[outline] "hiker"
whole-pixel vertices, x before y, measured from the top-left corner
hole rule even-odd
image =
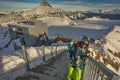
[[[82,42],[81,43],[77,50],[77,54],[75,56],[76,59],[73,60],[75,60],[73,64],[74,64],[75,70],[73,76],[73,80],[81,80],[81,75],[82,77],[83,70],[85,66],[85,59],[87,55],[87,47],[86,43]]]
[[[79,46],[80,42],[78,40],[78,42],[73,44],[74,51],[72,57],[71,61],[72,62],[68,63],[68,74],[67,79],[70,80],[80,80],[81,78],[82,69],[84,68],[84,64],[82,58],[80,54],[84,54],[82,53],[86,54],[83,52],[86,52],[82,50],[82,48],[79,49],[79,48],[80,44]],[[79,50],[80,50],[81,51],[77,51]],[[82,47],[83,47],[83,46],[82,45]]]

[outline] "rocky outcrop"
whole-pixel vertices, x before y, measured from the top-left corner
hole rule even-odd
[[[42,0],[41,5],[43,6],[47,6],[52,7],[46,0]]]

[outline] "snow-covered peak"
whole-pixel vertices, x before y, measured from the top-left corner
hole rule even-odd
[[[52,7],[46,0],[42,0],[41,5],[43,6],[47,6]]]
[[[50,13],[63,12],[59,9],[48,6],[40,5],[36,7],[31,10],[26,11],[22,14],[26,16],[27,15],[32,15],[36,14],[41,15],[45,15],[49,13]]]

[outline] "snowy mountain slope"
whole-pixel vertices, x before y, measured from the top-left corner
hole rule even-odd
[[[11,39],[9,34],[7,28],[3,27],[0,27],[0,47],[1,49],[5,47],[9,42]]]
[[[106,43],[105,46],[110,49],[112,49],[113,52],[120,52],[120,47],[119,49],[120,45],[120,26],[115,26],[113,30],[109,33],[108,34],[105,38],[106,39]]]
[[[57,13],[61,11],[60,9],[54,8],[50,5],[47,1],[43,0],[40,5],[39,5],[31,10],[26,11],[22,14],[26,15],[24,16],[29,15],[35,15],[33,14],[43,15],[43,16],[50,13]]]
[[[48,26],[57,26],[70,25],[77,25],[74,21],[70,20],[67,16],[62,16],[64,17],[46,17],[40,18],[37,20],[42,20],[45,24],[46,22]]]
[[[60,12],[60,10],[56,8],[49,7],[49,6],[40,5],[34,8],[35,9],[29,10],[24,12],[23,15],[32,15],[36,14],[43,15],[50,13]]]
[[[120,48],[119,50],[120,44],[120,26],[116,26],[113,28],[114,29],[105,35],[107,36],[105,36],[99,40],[95,42],[97,44],[91,45],[90,44],[91,49],[90,47],[91,55],[92,57],[103,64],[108,68],[119,75],[120,75]],[[100,40],[100,43],[98,43],[98,41],[99,42]]]
[[[107,55],[110,56],[110,57],[113,62],[114,63],[108,63],[112,65],[111,66],[115,68],[120,75],[120,26],[115,26],[113,30],[109,33],[107,35],[105,38],[106,40],[106,42],[103,47],[104,50]],[[111,65],[107,65],[108,68],[111,68],[109,66]]]
[[[119,20],[117,21],[112,20],[108,21],[93,21],[79,20],[74,20],[75,23],[77,23],[77,25],[60,26],[59,27],[57,26],[51,27],[53,26],[49,27],[48,26],[48,30],[49,34],[48,32],[50,38],[54,37],[56,34],[60,34],[64,36],[66,36],[72,38],[76,40],[80,40],[80,39],[84,33],[85,34],[86,34],[90,37],[96,39],[102,38],[107,33],[112,30],[113,26],[116,25],[120,25]]]

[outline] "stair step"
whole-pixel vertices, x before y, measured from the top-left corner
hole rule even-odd
[[[31,69],[30,71],[26,73],[27,74],[22,76],[26,76],[25,79],[19,79],[21,80],[67,80],[66,77],[67,79],[66,75],[67,77],[67,64],[66,60],[67,62],[66,58],[66,54],[61,54],[56,57],[50,60],[43,64],[41,64],[37,66],[36,67]],[[28,76],[28,79],[27,78]]]
[[[56,72],[54,71],[45,71],[44,74],[55,77],[57,76],[57,70]]]
[[[55,77],[43,74],[32,72],[28,72],[28,75],[36,77],[40,77],[39,78],[38,80],[57,80]]]
[[[45,70],[51,71],[55,68],[45,66]]]
[[[45,65],[43,64],[41,65],[40,65],[36,67],[31,69],[31,71],[39,73],[44,73]]]
[[[30,78],[30,80],[38,80],[40,79]]]

